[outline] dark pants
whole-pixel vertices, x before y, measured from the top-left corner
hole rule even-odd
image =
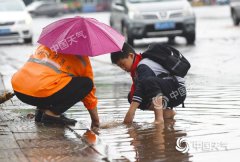
[[[62,89],[59,91],[48,97],[35,97],[23,94],[15,91],[15,93],[19,100],[30,105],[36,106],[40,109],[47,109],[57,114],[60,114],[66,111],[75,104],[86,97],[91,91],[93,87],[93,83],[92,80],[86,77],[73,77],[71,81]]]
[[[179,105],[183,103],[186,97],[186,88],[178,83],[178,82],[175,78],[171,77],[166,78],[154,77],[150,77],[145,79],[140,83],[142,85],[140,85],[143,90],[143,94],[144,94],[143,98],[143,102],[141,104],[139,108],[143,110],[144,110],[148,109],[151,104],[152,100],[152,98],[158,95],[158,94],[162,96],[163,96],[163,103],[165,107],[174,107]]]

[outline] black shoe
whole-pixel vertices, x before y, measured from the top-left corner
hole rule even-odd
[[[77,120],[68,118],[64,115],[66,114],[61,114],[60,117],[61,118],[64,120],[69,122],[70,123],[74,124],[78,121]]]
[[[41,110],[37,109],[35,111],[35,121],[37,122],[41,122],[42,117],[43,113]]]
[[[44,113],[42,116],[41,122],[44,124],[54,124],[65,125],[65,124],[61,118],[60,117],[56,117],[48,115]]]
[[[36,109],[35,112],[35,121],[37,122],[41,122],[42,117],[43,115],[43,111],[39,110],[41,109]],[[77,120],[71,119],[66,117],[65,114],[61,114],[60,117],[61,118],[65,121],[69,122],[68,123],[74,124],[78,121]]]
[[[41,122],[45,124],[51,124],[66,125],[76,125],[74,124],[78,121],[71,119],[69,119],[64,116],[60,115],[62,116],[58,117],[50,116],[44,113],[42,116]]]

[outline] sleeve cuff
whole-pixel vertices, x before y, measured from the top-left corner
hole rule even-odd
[[[97,107],[97,101],[98,103],[97,98],[95,101],[91,103],[87,102],[84,102],[84,106],[89,110],[91,110]]]
[[[134,101],[140,103],[142,102],[142,98],[138,96],[133,96],[132,101]]]

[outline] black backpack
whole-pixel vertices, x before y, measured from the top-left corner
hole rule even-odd
[[[142,57],[144,58],[148,58],[158,63],[164,67],[165,69],[169,71],[171,75],[175,75],[177,76],[184,77],[187,73],[191,66],[187,59],[176,49],[172,47],[167,45],[163,45],[155,43],[150,45],[149,45],[148,49],[144,52],[142,53]]]

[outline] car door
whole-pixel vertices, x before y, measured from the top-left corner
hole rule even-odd
[[[120,32],[123,32],[121,31],[122,29],[122,22],[125,16],[126,12],[126,8],[125,1],[123,0],[114,0],[112,5],[111,16],[110,21],[111,21],[110,23],[113,27],[114,28]]]
[[[48,11],[47,7],[48,9],[48,4],[41,4],[37,9],[36,7],[35,13],[38,15],[46,15],[46,11],[47,13]]]

